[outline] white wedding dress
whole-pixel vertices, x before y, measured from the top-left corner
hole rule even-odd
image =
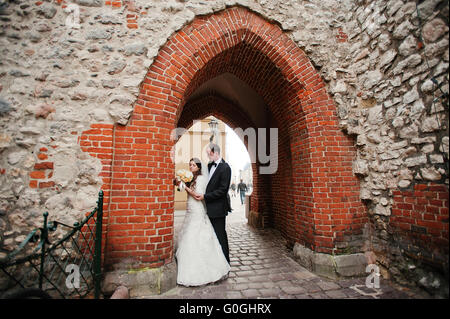
[[[199,201],[188,194],[187,209],[183,225],[179,236],[176,253],[177,267],[177,283],[186,286],[198,286],[203,285],[217,281],[229,273],[231,268],[226,259],[211,223],[206,213],[206,207],[204,201]],[[206,174],[200,175],[196,179],[195,191],[204,195],[208,179],[207,171]]]

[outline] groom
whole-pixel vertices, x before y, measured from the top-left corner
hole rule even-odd
[[[207,148],[207,154],[210,161],[208,165],[208,179],[209,179],[206,190],[204,195],[199,195],[195,197],[198,200],[204,200],[206,204],[207,212],[218,239],[226,259],[230,264],[228,241],[225,226],[226,217],[231,209],[228,193],[231,179],[231,167],[220,157],[220,147],[216,144],[210,143]]]

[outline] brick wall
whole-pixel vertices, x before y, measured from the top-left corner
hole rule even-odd
[[[439,265],[448,263],[449,243],[449,195],[448,186],[440,184],[430,183],[426,184],[416,184],[413,190],[398,190],[394,191],[394,202],[390,219],[390,228],[398,244],[409,256],[423,260],[432,264]]]
[[[244,8],[234,7],[213,15],[198,17],[190,24],[173,35],[161,49],[145,77],[129,125],[116,127],[114,133],[111,126],[94,124],[90,130],[83,133],[80,142],[84,150],[101,159],[104,166],[103,175],[105,191],[111,187],[111,193],[105,194],[105,203],[110,202],[108,209],[107,263],[115,263],[127,258],[141,267],[157,267],[172,261],[173,254],[173,188],[171,183],[174,173],[174,165],[170,159],[173,142],[170,137],[171,130],[178,126],[190,125],[194,119],[207,115],[211,112],[232,126],[244,128],[252,124],[250,119],[232,103],[221,101],[206,113],[205,107],[208,100],[187,103],[189,97],[201,84],[226,72],[232,73],[255,90],[267,102],[270,121],[267,126],[279,128],[279,163],[277,173],[271,176],[255,176],[255,191],[251,202],[252,209],[256,209],[285,234],[290,243],[299,242],[319,252],[338,253],[350,245],[350,239],[361,234],[362,225],[366,222],[365,209],[359,199],[359,182],[352,172],[352,159],[355,154],[352,141],[339,130],[333,102],[328,95],[323,81],[305,54],[282,31],[279,26],[271,24]]]
[[[92,124],[90,130],[83,132],[80,141],[82,148],[92,156],[101,159],[103,166],[102,176],[104,183],[104,231],[107,232],[105,257],[108,265],[117,263],[130,257],[134,265],[139,267],[149,265],[157,268],[172,259],[173,214],[166,213],[169,207],[173,208],[173,191],[166,179],[173,173],[165,167],[169,166],[167,158],[169,151],[163,158],[161,145],[152,145],[157,137],[162,141],[169,141],[169,130],[157,127],[148,123],[137,122],[138,125],[143,124],[145,128],[134,126],[116,126],[113,138],[113,126],[106,124]],[[160,181],[165,178],[165,182]]]

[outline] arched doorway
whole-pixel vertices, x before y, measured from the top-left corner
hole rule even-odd
[[[251,202],[252,211],[270,225],[280,230],[292,246],[296,242],[317,252],[336,253],[362,251],[362,227],[367,220],[365,209],[359,198],[359,182],[352,172],[352,161],[354,154],[353,141],[338,128],[335,105],[327,93],[324,83],[304,52],[277,26],[244,8],[232,7],[215,14],[199,17],[169,38],[150,67],[141,87],[131,120],[126,126],[117,126],[113,135],[123,143],[115,143],[111,167],[111,209],[107,212],[110,227],[122,220],[119,233],[107,234],[107,264],[113,264],[128,259],[137,267],[159,267],[173,261],[173,189],[174,163],[170,160],[173,143],[170,132],[177,127],[185,127],[195,119],[212,114],[239,128],[266,128],[266,131],[258,131],[257,140],[270,138],[268,128],[277,128],[277,170],[271,174],[260,174],[265,165],[257,161],[252,165],[255,185]],[[244,95],[238,93],[243,82],[261,102],[249,107]],[[220,86],[228,81],[231,91]],[[268,154],[269,144],[264,151]]]

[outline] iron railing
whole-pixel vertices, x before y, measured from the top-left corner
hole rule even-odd
[[[43,214],[44,218],[43,227],[35,229],[29,233],[25,240],[20,244],[18,248],[0,260],[0,298],[7,298],[21,292],[41,291],[53,298],[100,298],[100,283],[102,275],[101,265],[102,245],[103,191],[100,191],[96,208],[81,221],[76,223],[72,226],[56,221],[48,221],[48,212]],[[52,243],[48,232],[55,232],[59,226],[69,230],[61,238]],[[35,247],[31,247],[34,243]]]

